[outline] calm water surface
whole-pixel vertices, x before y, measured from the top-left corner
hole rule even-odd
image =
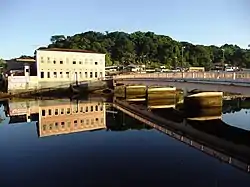
[[[29,101],[3,103],[1,108],[0,137],[0,187],[25,186],[47,187],[54,186],[160,186],[231,186],[250,186],[250,174],[224,163],[166,135],[114,109],[104,105],[102,101],[85,101],[71,102],[67,100],[52,100],[50,101]],[[229,110],[223,114],[223,120],[233,126],[241,127],[249,130],[250,114],[249,109],[244,109],[233,113]]]

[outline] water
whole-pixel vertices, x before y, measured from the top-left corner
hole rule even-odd
[[[0,186],[6,187],[17,186],[34,186],[38,187],[63,186],[181,186],[249,186],[250,182],[250,174],[210,156],[144,124],[113,108],[105,105],[101,99],[92,99],[87,101],[52,100],[42,101],[13,101],[2,103],[7,112],[1,112],[0,133]],[[249,110],[244,108],[240,112],[230,113],[232,109],[225,108],[222,118],[226,123],[240,128],[248,126]]]

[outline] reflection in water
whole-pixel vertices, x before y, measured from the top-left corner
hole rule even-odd
[[[89,186],[166,186],[166,181],[177,186],[184,186],[188,183],[192,186],[230,186],[233,182],[237,182],[235,186],[242,186],[246,182],[250,181],[249,175],[206,155],[208,154],[230,164],[239,166],[246,172],[249,166],[233,157],[237,153],[242,158],[249,149],[250,136],[242,129],[238,131],[219,120],[202,121],[186,120],[182,123],[186,115],[171,108],[159,109],[152,109],[151,115],[158,115],[174,124],[185,128],[185,132],[172,130],[162,123],[152,125],[148,118],[146,123],[137,118],[133,117],[98,101],[89,101],[49,100],[37,101],[10,101],[4,104],[1,110],[5,110],[1,115],[5,123],[0,128],[0,145],[1,149],[0,160],[0,186]],[[73,133],[70,136],[53,136],[53,135]],[[132,105],[140,111],[141,107],[134,102]],[[222,152],[229,152],[223,154],[216,148],[225,148]],[[37,138],[36,129],[39,137],[51,136],[51,138]],[[74,133],[88,131],[92,133]],[[107,129],[91,132],[96,129]],[[30,122],[37,122],[37,126]],[[199,150],[189,149],[193,147]],[[201,154],[200,150],[207,154]],[[159,133],[156,129],[164,133]],[[216,185],[214,181],[219,181]]]
[[[224,121],[230,125],[233,126],[237,127],[250,131],[250,122],[249,124],[250,118],[250,100],[248,99],[244,100],[237,99],[230,101],[224,101],[223,112],[223,121]]]
[[[10,117],[10,123],[12,124],[26,122],[37,121],[37,132],[39,137],[43,137],[55,135],[66,134],[78,132],[88,131],[102,129],[106,128],[106,111],[104,103],[96,101],[72,101],[64,99],[65,100],[38,100],[18,102],[9,102],[9,109],[8,113]]]
[[[153,115],[144,108],[137,109],[136,106],[130,105],[123,101],[115,100],[115,106],[132,117],[137,119],[181,141],[183,141],[189,145],[198,149],[212,156],[217,157],[222,160],[245,171],[250,172],[250,132],[239,128],[229,126],[219,119],[213,120],[198,121],[196,120],[187,120],[179,115],[174,113],[175,110],[171,110],[167,109],[168,111],[160,109],[153,111]],[[164,113],[169,114],[167,117]]]

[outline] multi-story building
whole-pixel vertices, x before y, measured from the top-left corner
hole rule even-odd
[[[105,75],[105,54],[97,53],[89,51],[83,50],[63,49],[53,48],[48,49],[37,49],[36,53],[37,73],[38,83],[40,87],[47,87],[64,85],[68,85],[76,82],[97,80],[103,78]]]

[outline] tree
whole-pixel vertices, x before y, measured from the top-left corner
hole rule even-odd
[[[239,46],[230,44],[226,44],[220,47],[212,45],[211,46],[195,45],[188,42],[180,42],[174,40],[168,36],[158,35],[152,32],[144,32],[138,31],[130,34],[123,32],[108,32],[102,33],[93,31],[89,31],[84,33],[79,33],[72,36],[57,35],[51,36],[51,43],[46,47],[51,48],[58,48],[81,49],[89,50],[106,54],[106,64],[124,64],[132,63],[139,64],[146,63],[152,66],[160,66],[161,63],[168,67],[172,66],[173,67],[183,65],[184,67],[191,66],[203,66],[207,69],[210,69],[214,63],[223,62],[223,54],[226,63],[243,67],[250,67],[250,61],[249,56],[250,50],[242,49]],[[185,48],[182,55],[183,46]],[[182,61],[182,56],[183,58],[183,64]]]
[[[7,68],[7,64],[4,60],[0,58],[0,68],[6,69]]]

